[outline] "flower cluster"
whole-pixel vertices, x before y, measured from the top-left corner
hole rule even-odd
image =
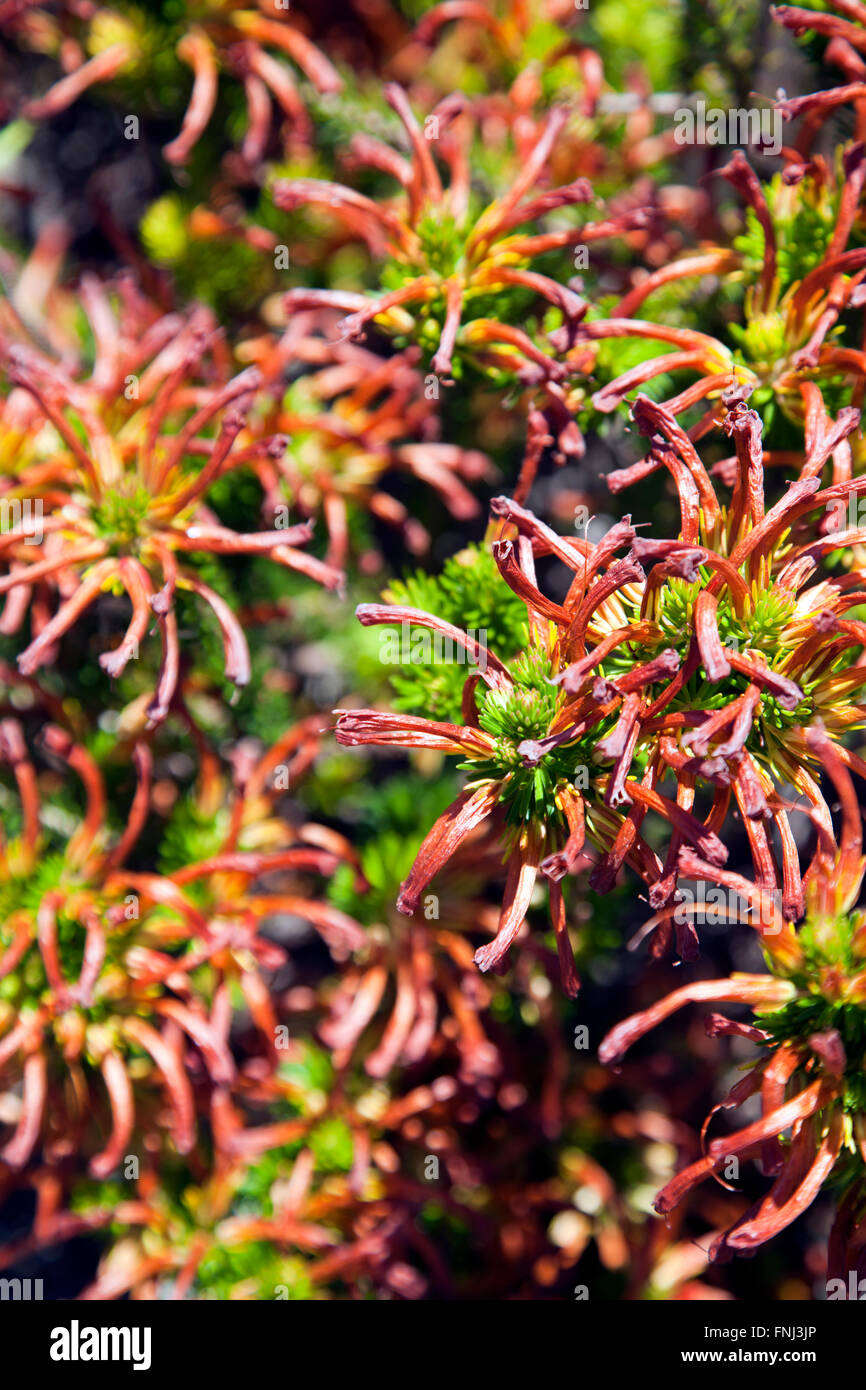
[[[145,1134],[158,1135],[165,1122],[177,1152],[188,1153],[194,1144],[196,1119],[202,1104],[217,1103],[238,1077],[228,1037],[238,998],[243,1001],[262,1040],[263,1054],[275,1062],[276,1019],[262,973],[279,968],[285,953],[258,931],[261,922],[294,903],[292,875],[328,872],[336,863],[333,852],[292,832],[270,813],[269,768],[314,732],[294,729],[264,760],[239,774],[224,825],[214,810],[225,790],[210,772],[198,792],[198,815],[210,828],[213,852],[176,870],[159,873],[127,867],[152,811],[154,758],[146,743],[131,749],[137,778],[125,827],[119,836],[107,825],[106,785],[101,770],[88,749],[56,724],[43,724],[38,755],[79,779],[84,797],[78,828],[72,802],[64,817],[46,826],[39,772],[19,721],[5,718],[0,729],[0,757],[18,792],[18,834],[5,841],[2,859],[2,1026],[0,1064],[10,1114],[17,1111],[17,1125],[2,1147],[2,1160],[12,1168],[24,1167],[39,1143],[46,1158],[87,1153],[102,1129],[104,1144],[90,1159],[89,1172],[104,1178]],[[361,930],[326,918],[316,924],[331,943],[358,946]],[[160,1094],[164,1090],[170,1111],[163,1122]]]
[[[25,513],[0,538],[4,630],[17,633],[31,610],[31,642],[18,654],[18,669],[29,676],[51,659],[60,640],[105,592],[126,593],[133,613],[119,645],[98,659],[112,677],[120,676],[155,622],[162,640],[162,663],[149,714],[154,723],[164,718],[177,686],[180,655],[175,597],[178,591],[192,593],[210,606],[224,639],[226,677],[240,687],[249,681],[249,656],[242,628],[224,598],[203,581],[186,557],[262,553],[335,589],[341,582],[340,572],[298,549],[312,535],[309,525],[287,526],[288,505],[271,529],[242,535],[221,524],[206,503],[208,489],[230,469],[248,467],[259,454],[281,454],[285,440],[273,435],[236,448],[262,377],[254,367],[222,381],[209,382],[203,364],[216,331],[207,314],[147,316],[143,304],[127,300],[117,320],[105,291],[90,282],[87,303],[98,350],[90,377],[79,381],[36,350],[18,342],[6,345],[3,364],[11,388],[5,425],[15,440],[14,469],[2,479],[4,503],[13,505],[24,497],[38,516],[38,537],[33,516]],[[34,615],[33,595],[54,591],[56,609]],[[192,379],[199,370],[206,379],[200,385]]]
[[[353,165],[386,171],[403,189],[398,204],[382,204],[341,184],[307,179],[278,182],[273,191],[276,204],[286,211],[302,207],[324,208],[340,219],[349,234],[364,240],[373,255],[386,259],[382,274],[384,292],[371,298],[337,291],[290,291],[287,308],[332,305],[348,311],[341,332],[355,338],[374,322],[427,348],[432,372],[448,383],[456,369],[455,356],[469,353],[488,369],[559,382],[564,368],[519,325],[527,300],[540,298],[555,310],[569,336],[587,309],[582,296],[531,266],[535,258],[615,236],[647,221],[644,209],[531,234],[526,226],[560,209],[590,203],[594,192],[585,178],[534,192],[568,117],[563,107],[552,110],[530,150],[525,153],[509,187],[484,208],[475,206],[469,174],[473,129],[472,111],[460,95],[445,98],[420,127],[404,91],[393,83],[385,88],[385,96],[400,118],[411,153],[410,162],[385,144],[360,134],[350,148]],[[449,183],[444,188],[434,150],[449,170]],[[513,300],[513,322],[502,310]]]
[[[172,47],[181,69],[192,69],[193,82],[179,133],[164,149],[164,158],[179,167],[188,162],[217,113],[221,76],[241,84],[248,125],[240,154],[246,166],[260,165],[275,129],[282,127],[288,145],[310,142],[311,121],[295,77],[298,69],[318,93],[340,93],[343,83],[337,70],[284,8],[272,2],[244,9],[226,0],[207,0],[178,23],[166,14],[153,19],[140,11],[67,4],[47,7],[10,5],[0,20],[2,28],[26,47],[60,59],[65,73],[41,95],[21,102],[21,114],[31,120],[57,117],[94,86],[115,82],[134,88],[154,80],[168,87],[163,54]]]
[[[830,0],[816,8],[544,0],[355,0],[343,7],[267,0],[0,0],[0,1270],[44,1270],[52,1299],[413,1299],[821,1297],[821,1281],[862,1271],[866,1236],[866,920],[861,802],[866,776],[866,479],[861,418],[866,380],[866,5]],[[701,143],[696,133],[709,100],[737,115],[755,88],[784,139]],[[799,46],[806,82],[768,94],[766,73]],[[712,1004],[703,1035],[681,1010]]]
[[[639,395],[632,414],[653,443],[640,471],[668,468],[676,483],[681,515],[680,535],[670,542],[638,535],[627,518],[596,543],[558,536],[531,513],[502,497],[492,504],[501,536],[491,546],[500,577],[526,605],[527,647],[507,661],[440,617],[401,605],[361,605],[360,622],[416,624],[458,643],[475,669],[464,684],[461,725],[370,709],[339,714],[338,741],[436,748],[463,758],[467,788],[430,831],[397,903],[410,914],[443,864],[483,821],[499,822],[510,874],[496,941],[475,956],[482,969],[498,964],[526,917],[538,870],[549,878],[552,916],[571,990],[575,988],[559,883],[581,863],[587,838],[603,851],[590,881],[608,889],[627,860],[640,872],[670,936],[680,846],[686,845],[721,867],[728,856],[719,836],[732,800],[744,819],[759,884],[769,893],[780,887],[767,825],[781,836],[784,914],[791,920],[802,914],[803,893],[798,854],[782,794],[790,784],[828,819],[805,729],[818,719],[837,740],[866,717],[856,699],[866,675],[856,659],[863,643],[863,626],[845,614],[865,600],[857,572],[815,578],[824,556],[864,539],[859,529],[832,530],[825,539],[793,542],[797,520],[846,498],[847,483],[820,490],[822,460],[857,424],[850,416],[826,430],[783,499],[765,512],[760,419],[734,391],[722,426],[737,448],[723,470],[732,494],[723,508],[697,451],[672,414]],[[560,604],[536,587],[536,561],[554,555],[571,572],[568,592]],[[661,814],[671,829],[667,858],[661,862],[639,831],[649,811]],[[712,806],[703,819],[693,813],[701,787],[712,788]],[[677,948],[689,956],[697,943],[681,930]],[[846,749],[844,756],[861,771],[865,765]],[[673,776],[675,799],[660,789]]]
[[[655,1200],[656,1211],[666,1214],[698,1184],[736,1158],[759,1157],[763,1173],[774,1178],[772,1188],[711,1242],[709,1258],[719,1260],[739,1251],[749,1251],[778,1234],[806,1210],[833,1174],[839,1191],[836,1221],[830,1237],[829,1276],[842,1279],[859,1261],[866,1189],[866,1124],[863,1065],[866,1018],[866,936],[863,913],[855,910],[866,867],[862,852],[862,818],[849,772],[820,727],[809,730],[809,746],[829,771],[841,801],[843,822],[838,840],[823,826],[806,893],[805,915],[795,935],[767,915],[764,929],[770,973],[687,984],[649,1009],[617,1026],[603,1042],[599,1056],[613,1064],[650,1029],[690,1002],[749,1005],[755,1023],[740,1022],[717,1013],[706,1017],[709,1035],[741,1037],[761,1048],[760,1058],[712,1111],[704,1128],[705,1152],[664,1187]],[[737,1108],[757,1094],[761,1101],[761,1117],[735,1132],[706,1142],[706,1129],[716,1113]],[[714,877],[712,867],[682,851],[680,869],[685,873]],[[764,890],[753,884],[743,886],[749,908],[760,906]]]

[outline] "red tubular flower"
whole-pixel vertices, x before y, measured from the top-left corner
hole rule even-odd
[[[455,1280],[444,1250],[419,1226],[418,1215],[430,1198],[423,1179],[398,1171],[409,1133],[428,1150],[434,1145],[450,1172],[466,1171],[456,1141],[457,1117],[466,1104],[466,1094],[449,1076],[382,1100],[372,1118],[369,1104],[356,1106],[336,1087],[326,1096],[323,1114],[319,1092],[273,1077],[246,1098],[251,1109],[291,1105],[297,1116],[291,1120],[242,1128],[239,1112],[229,1102],[214,1107],[217,1154],[213,1163],[174,1163],[179,1190],[169,1193],[157,1159],[145,1153],[134,1187],[128,1180],[80,1189],[75,1212],[63,1207],[64,1187],[46,1166],[33,1175],[37,1211],[30,1234],[0,1249],[1,1269],[80,1234],[94,1235],[104,1249],[95,1278],[78,1296],[85,1301],[124,1298],[271,1300],[276,1296],[319,1298],[363,1289],[379,1297],[453,1296]],[[446,1193],[446,1208],[473,1229],[493,1270],[504,1216],[517,1207],[508,1190],[477,1211]],[[527,1273],[542,1230],[539,1224],[550,1204],[541,1200],[524,1217]],[[351,1167],[334,1169],[321,1145],[336,1130],[351,1153]],[[303,1063],[304,1051],[293,1044],[289,1059]]]
[[[242,81],[249,119],[241,154],[248,165],[256,166],[263,158],[271,131],[275,105],[287,132],[286,149],[293,141],[308,145],[311,135],[310,121],[292,71],[284,59],[290,58],[319,93],[341,92],[344,83],[334,67],[288,15],[277,12],[272,18],[253,10],[242,10],[230,5],[217,5],[214,12],[182,37],[177,47],[178,56],[192,67],[195,80],[180,134],[163,151],[170,162],[183,165],[210,124],[216,104],[220,71],[226,71]]]
[[[866,132],[866,67],[861,56],[866,46],[866,8],[856,0],[830,0],[831,5],[846,17],[799,6],[785,5],[771,6],[771,12],[774,19],[797,36],[811,30],[830,40],[825,53],[825,61],[839,68],[849,81],[845,84],[792,99],[784,98],[777,103],[787,119],[804,116],[796,147],[803,155],[807,155],[821,126],[833,113],[838,106],[851,102],[855,109],[857,140],[863,140]]]
[[[710,1141],[701,1157],[673,1178],[656,1197],[656,1210],[665,1215],[704,1179],[715,1174],[733,1156],[761,1156],[764,1172],[775,1179],[771,1190],[711,1244],[710,1258],[719,1259],[757,1247],[791,1224],[812,1203],[831,1174],[839,1170],[844,1186],[831,1245],[831,1274],[838,1276],[866,1236],[866,1120],[863,1113],[863,1044],[866,1039],[866,927],[862,911],[852,911],[860,893],[866,864],[862,850],[862,819],[851,779],[842,757],[819,726],[806,732],[807,743],[829,773],[842,804],[842,823],[838,844],[827,826],[819,822],[818,848],[806,879],[806,913],[799,930],[768,928],[765,940],[772,974],[741,976],[686,985],[647,1010],[618,1025],[601,1043],[600,1060],[614,1065],[638,1039],[685,1004],[712,1001],[749,1005],[756,1015],[754,1027],[713,1014],[706,1023],[710,1035],[736,1034],[756,1043],[765,1054],[708,1117],[703,1133],[718,1110],[735,1108],[760,1091],[762,1117],[730,1135]],[[680,857],[681,872],[732,888],[749,908],[763,906],[764,890],[716,869],[685,850]]]
[[[814,441],[802,477],[775,506],[765,509],[760,421],[735,392],[723,425],[737,448],[731,502],[724,508],[693,444],[669,412],[640,396],[633,411],[640,428],[653,436],[652,458],[672,472],[679,494],[683,528],[676,542],[637,537],[627,518],[597,544],[560,537],[517,504],[498,498],[492,506],[502,525],[492,549],[500,575],[526,605],[531,646],[519,662],[505,661],[433,615],[398,606],[364,605],[357,612],[363,624],[412,623],[463,647],[477,669],[465,687],[462,726],[372,710],[339,714],[338,741],[432,748],[463,757],[470,779],[461,797],[429,833],[397,904],[411,913],[434,875],[475,827],[493,815],[505,819],[508,875],[497,940],[476,955],[482,969],[497,965],[521,928],[539,868],[554,883],[581,863],[586,838],[603,853],[590,882],[604,892],[628,859],[649,885],[657,952],[674,943],[677,853],[685,846],[720,870],[727,854],[718,836],[732,799],[742,815],[761,891],[779,894],[782,920],[796,920],[803,911],[803,881],[782,788],[792,783],[825,824],[830,815],[811,770],[817,763],[807,732],[820,719],[834,743],[866,717],[855,698],[866,678],[857,658],[866,630],[844,614],[863,599],[859,574],[832,575],[808,585],[822,556],[860,540],[860,532],[834,532],[823,541],[796,541],[798,519],[847,495],[842,484],[821,491],[817,473],[830,437],[844,437],[856,423],[847,417]],[[564,602],[551,600],[537,587],[535,559],[555,555],[574,576]],[[672,836],[666,864],[656,859],[639,833],[650,810],[667,820]],[[676,936],[681,955],[696,954],[694,929],[679,921]],[[705,820],[695,814],[695,797],[709,787],[713,798]],[[781,879],[770,834],[774,830],[781,846]],[[854,753],[839,753],[858,772],[866,770]],[[668,776],[676,780],[675,800],[663,790]]]
[[[518,505],[502,497],[492,504],[502,538],[492,548],[501,577],[525,602],[532,645],[518,658],[507,663],[472,636],[426,612],[398,606],[362,604],[357,615],[363,624],[402,623],[418,625],[463,648],[476,669],[465,684],[463,725],[374,710],[338,711],[337,740],[346,745],[374,744],[431,748],[462,757],[470,780],[458,799],[430,831],[397,900],[400,911],[414,913],[428,884],[479,825],[494,825],[504,837],[507,871],[505,897],[495,940],[474,957],[482,970],[498,967],[523,925],[539,871],[552,883],[551,910],[568,990],[577,989],[558,880],[584,863],[585,840],[602,851],[592,882],[608,888],[626,860],[651,884],[660,880],[663,868],[639,832],[649,810],[660,815],[685,839],[722,864],[727,854],[714,831],[655,788],[666,772],[656,737],[644,738],[644,721],[653,707],[652,688],[674,686],[680,659],[671,651],[661,651],[661,630],[638,617],[644,572],[634,560],[616,559],[617,551],[634,541],[635,532],[626,519],[597,544],[559,536]],[[535,556],[554,555],[566,565],[572,580],[564,603],[552,602],[536,585]]]
[[[639,395],[633,417],[654,442],[647,462],[671,471],[679,494],[683,529],[677,542],[636,538],[631,553],[651,569],[639,615],[658,624],[681,657],[679,684],[650,714],[651,728],[662,737],[663,756],[678,775],[686,773],[732,791],[742,813],[762,886],[772,892],[779,884],[765,826],[772,819],[782,839],[784,912],[790,919],[801,915],[802,899],[795,850],[778,790],[789,781],[816,807],[824,805],[810,769],[815,762],[803,730],[820,718],[834,741],[861,722],[865,714],[859,699],[863,673],[857,658],[865,632],[844,614],[861,600],[858,571],[816,578],[822,557],[860,541],[858,530],[828,528],[827,539],[804,538],[799,521],[815,510],[830,515],[847,500],[849,486],[858,494],[862,483],[839,483],[821,491],[818,476],[828,451],[856,427],[855,412],[848,412],[813,439],[800,478],[780,501],[766,511],[760,421],[734,391],[723,426],[737,451],[724,475],[733,487],[730,503],[723,508],[692,441],[667,410]],[[850,766],[862,770],[854,754],[842,752]],[[631,480],[613,475],[615,487]]]
[[[459,1081],[469,1086],[485,1088],[503,1069],[490,1014],[491,989],[474,971],[472,947],[467,937],[495,921],[497,914],[478,897],[485,877],[500,877],[497,837],[490,823],[457,847],[437,879],[437,894],[410,907],[404,894],[398,911],[392,903],[384,904],[379,916],[379,897],[363,877],[363,861],[348,850],[343,860],[355,877],[354,895],[367,923],[363,944],[334,986],[323,993],[328,1015],[318,1030],[339,1072],[348,1072],[351,1062],[363,1056],[364,1069],[371,1077],[386,1078],[398,1068],[421,1063],[432,1047],[450,1043],[456,1049]],[[298,902],[296,914],[313,923],[326,909],[322,902]]]

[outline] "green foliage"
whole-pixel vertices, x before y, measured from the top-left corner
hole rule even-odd
[[[764,186],[775,235],[778,280],[780,297],[794,284],[800,281],[822,261],[834,230],[838,211],[838,199],[825,183],[819,184],[808,176],[793,188],[777,175]],[[746,223],[744,232],[733,240],[734,248],[743,255],[745,272],[751,282],[760,276],[764,255],[764,234],[753,208],[747,207],[745,214]]]
[[[402,580],[391,580],[384,594],[389,602],[420,609],[472,633],[496,655],[507,661],[523,649],[528,641],[525,605],[504,582],[488,548],[472,545],[446,561],[437,577],[419,571]],[[472,670],[463,664],[430,661],[406,664],[389,676],[395,693],[394,708],[448,722],[460,722],[463,685]],[[413,638],[427,630],[412,626],[409,635],[410,651]]]
[[[376,797],[371,799],[367,788],[360,789],[354,798],[349,792],[344,801],[344,813],[357,818],[355,840],[359,850],[360,866],[365,883],[358,887],[354,869],[348,864],[340,865],[329,881],[328,896],[333,904],[367,926],[386,921],[393,915],[400,886],[408,875],[427,827],[433,824],[453,801],[458,789],[458,779],[453,774],[445,773],[433,780],[417,776],[393,776],[378,787]]]
[[[509,824],[514,827],[557,824],[562,818],[554,800],[560,781],[571,782],[579,773],[584,787],[588,787],[588,769],[591,764],[592,750],[600,735],[598,729],[593,730],[592,736],[560,745],[545,754],[536,765],[527,766],[519,748],[523,740],[537,740],[548,736],[554,718],[564,698],[561,688],[551,685],[549,659],[542,651],[530,650],[519,658],[510,669],[516,687],[509,691],[487,690],[479,714],[479,725],[496,739],[495,751],[488,759],[478,758],[459,765],[472,774],[471,782],[493,780],[502,782],[500,796]]]
[[[640,0],[603,0],[589,7],[590,28],[597,38],[609,78],[617,87],[622,87],[631,68],[639,64],[644,68],[655,90],[664,90],[675,83],[678,68],[687,51],[679,5],[648,6]]]
[[[845,1112],[850,1115],[862,1115],[866,1109],[866,1078],[863,1071],[863,1058],[866,1053],[866,1009],[861,1002],[833,1002],[821,995],[816,983],[804,983],[805,992],[781,1008],[758,1016],[756,1025],[766,1030],[774,1043],[799,1044],[807,1056],[810,1037],[831,1031],[838,1033],[846,1053],[847,1063],[844,1075],[844,1091],[842,1102]]]

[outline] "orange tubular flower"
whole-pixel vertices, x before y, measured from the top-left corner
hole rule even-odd
[[[860,407],[866,387],[866,360],[859,337],[853,345],[841,337],[840,318],[863,304],[866,248],[848,244],[853,232],[862,230],[861,205],[866,166],[861,143],[844,152],[839,183],[822,157],[802,163],[795,152],[785,151],[789,163],[781,176],[764,186],[738,151],[722,172],[743,199],[761,239],[760,266],[754,278],[746,254],[712,248],[676,260],[645,278],[620,301],[609,318],[579,325],[568,342],[560,329],[554,343],[567,349],[574,372],[586,373],[591,363],[592,344],[611,338],[634,338],[669,343],[674,350],[650,358],[602,386],[591,399],[601,412],[613,412],[630,392],[670,372],[692,371],[698,378],[666,405],[676,415],[705,401],[709,409],[697,429],[704,431],[720,416],[723,390],[737,384],[754,391],[758,404],[775,399],[788,417],[805,426],[807,438],[816,412],[821,419],[827,397]],[[636,310],[657,289],[681,279],[722,274],[749,279],[744,299],[743,322],[731,326],[734,347],[689,328],[671,327],[635,317]],[[825,229],[816,254],[796,244],[800,216],[805,226]]]
[[[513,62],[517,62],[523,55],[533,24],[538,21],[559,24],[569,17],[570,6],[568,0],[544,0],[539,4],[522,0],[509,0],[501,6],[503,12],[501,17],[489,6],[478,0],[444,0],[424,14],[415,31],[416,41],[430,45],[444,26],[455,22],[471,28],[486,31],[502,54]]]
[[[396,1068],[417,1064],[450,1043],[457,1052],[459,1080],[470,1086],[486,1085],[503,1070],[499,1050],[491,1035],[491,987],[475,973],[469,935],[495,922],[497,914],[478,897],[485,878],[501,876],[496,830],[490,823],[453,853],[437,883],[438,895],[426,898],[409,920],[395,909],[382,882],[373,888],[363,876],[364,856],[347,850],[341,871],[354,880],[349,906],[365,917],[364,944],[324,996],[329,1015],[318,1029],[339,1073],[350,1074],[350,1063],[362,1055],[365,1072],[372,1077],[387,1078]],[[298,915],[315,925],[327,908],[320,902],[298,904]],[[373,866],[379,863],[375,840]],[[393,850],[402,859],[403,844]]]
[[[164,149],[165,157],[175,165],[185,165],[214,118],[223,74],[242,82],[249,121],[240,154],[248,166],[260,165],[275,127],[284,129],[286,151],[294,144],[309,146],[312,136],[311,121],[292,68],[298,69],[318,93],[337,93],[344,87],[338,71],[302,30],[296,18],[270,0],[261,0],[258,7],[240,8],[234,0],[209,0],[195,6],[196,22],[188,28],[183,22],[153,29],[153,17],[87,6],[65,6],[77,22],[82,42],[72,41],[46,8],[4,5],[0,11],[0,29],[40,51],[60,51],[67,72],[41,98],[25,101],[20,114],[30,121],[56,117],[92,87],[116,79],[153,82],[152,64],[163,46],[174,46],[178,60],[193,71],[193,83],[180,132]],[[93,54],[88,60],[84,49],[89,48]]]
[[[571,333],[587,308],[575,292],[531,268],[532,259],[543,253],[617,235],[645,218],[641,209],[606,221],[531,235],[517,230],[556,210],[592,200],[592,189],[585,179],[533,194],[568,115],[563,108],[554,109],[507,192],[479,213],[473,211],[468,158],[472,125],[464,97],[448,96],[427,119],[438,135],[434,141],[422,131],[401,88],[391,83],[384,92],[402,122],[411,150],[411,161],[369,136],[356,136],[350,148],[354,163],[387,171],[403,186],[399,203],[382,205],[342,185],[307,178],[280,182],[273,187],[276,205],[287,210],[308,206],[328,209],[351,234],[365,239],[373,254],[388,258],[386,283],[394,288],[372,298],[335,291],[291,290],[286,298],[289,309],[331,306],[349,311],[341,327],[348,336],[361,336],[369,323],[421,340],[431,349],[431,370],[449,382],[457,353],[467,352],[483,365],[512,372],[522,369],[532,381],[555,382],[563,376],[562,366],[521,327],[497,319],[497,297],[519,288],[558,308]],[[450,184],[444,189],[433,151],[437,151],[450,172]]]
[[[275,102],[281,121],[295,140],[308,145],[311,137],[311,123],[292,71],[285,61],[288,57],[320,93],[341,92],[344,82],[328,59],[314,46],[288,14],[263,0],[260,9],[238,9],[231,0],[211,0],[210,11],[195,28],[190,29],[177,46],[178,56],[194,70],[193,88],[179,136],[164,149],[165,157],[175,164],[184,164],[211,122],[216,104],[220,71],[227,70],[242,81],[249,119],[241,154],[248,165],[256,166],[264,156],[272,128]]]
[[[210,809],[215,852],[168,875],[125,867],[150,811],[152,756],[144,743],[132,750],[138,778],[125,830],[115,838],[105,824],[106,797],[102,774],[86,750],[56,724],[44,727],[43,754],[77,774],[86,798],[80,826],[64,840],[42,828],[59,822],[44,815],[37,770],[17,721],[0,720],[0,769],[10,769],[21,805],[21,833],[3,845],[0,857],[0,981],[0,1085],[5,1096],[4,1123],[15,1106],[19,1116],[0,1153],[9,1168],[22,1169],[40,1148],[50,1162],[76,1151],[87,1155],[93,1175],[105,1176],[117,1167],[136,1133],[169,1131],[176,1149],[188,1153],[194,1144],[201,1097],[210,1100],[241,1079],[228,1041],[238,988],[272,1067],[276,1062],[275,1014],[261,973],[281,967],[286,953],[259,933],[260,922],[284,909],[287,876],[295,896],[297,874],[330,872],[338,862],[325,831],[309,825],[299,835],[271,815],[273,766],[302,759],[312,729],[300,724],[239,781],[227,805]],[[316,924],[325,939],[343,950],[356,948],[364,937],[351,922],[325,921]],[[216,790],[211,771],[201,786],[208,805]],[[15,1104],[16,1087],[23,1085],[23,1104]],[[168,1119],[163,1118],[162,1089],[168,1102]]]
[[[261,379],[253,367],[218,385],[190,385],[191,374],[202,368],[215,331],[207,311],[194,311],[186,321],[175,315],[149,317],[133,295],[116,321],[102,287],[89,279],[82,294],[98,346],[91,377],[77,381],[35,349],[9,344],[2,357],[7,377],[35,403],[28,411],[18,408],[16,392],[11,399],[24,435],[24,459],[9,477],[0,477],[4,501],[22,507],[22,519],[0,538],[0,595],[7,596],[2,621],[7,634],[21,627],[30,600],[33,638],[17,660],[24,675],[53,660],[57,642],[104,592],[125,592],[133,608],[129,626],[119,646],[99,660],[112,677],[121,673],[156,620],[162,640],[163,662],[148,716],[154,724],[164,718],[178,680],[179,637],[174,598],[179,589],[196,595],[211,607],[222,633],[228,678],[241,686],[249,680],[249,657],[244,633],[229,605],[182,562],[185,554],[262,554],[333,589],[342,585],[340,572],[296,548],[312,536],[309,524],[242,535],[218,523],[205,503],[209,487],[229,470],[250,466],[274,448],[273,439],[236,447]],[[56,593],[59,603],[49,618],[35,600]],[[204,434],[223,415],[216,437]],[[191,470],[189,459],[204,458],[204,466]]]
[[[354,507],[400,529],[408,549],[416,555],[429,549],[429,535],[401,501],[382,487],[388,473],[401,471],[433,487],[455,518],[464,521],[478,516],[481,507],[466,484],[492,481],[498,475],[483,453],[440,442],[435,438],[438,420],[434,401],[427,396],[415,349],[384,359],[355,343],[329,343],[316,333],[299,331],[297,318],[278,344],[260,341],[246,346],[246,356],[256,360],[263,374],[262,405],[256,414],[256,430],[272,436],[288,435],[287,447],[272,457],[261,455],[254,465],[269,504],[278,509],[284,484],[293,503],[304,517],[323,515],[329,538],[327,564],[343,569],[352,540],[349,507]],[[310,369],[282,390],[284,371],[301,363]],[[360,557],[365,569],[375,568],[376,556],[368,552]]]
[[[106,1205],[96,1206],[81,1219],[87,1230],[121,1224],[126,1238],[107,1251],[94,1281],[79,1295],[83,1301],[104,1301],[128,1297],[135,1299],[226,1297],[237,1299],[273,1299],[281,1288],[298,1289],[297,1296],[313,1299],[327,1295],[317,1293],[317,1285],[340,1284],[341,1269],[373,1276],[386,1261],[385,1253],[396,1232],[388,1201],[362,1208],[357,1194],[344,1178],[337,1187],[315,1175],[312,1150],[303,1148],[285,1175],[271,1183],[270,1215],[249,1212],[235,1197],[251,1174],[248,1161],[226,1165],[200,1187],[190,1184],[183,1197],[200,1199],[194,1209],[169,1203],[155,1173],[140,1185],[141,1197],[121,1203],[116,1212]],[[236,1273],[230,1294],[208,1294],[214,1269],[229,1268],[245,1250],[250,1251],[245,1278]],[[353,1224],[359,1224],[359,1212],[367,1215],[366,1230],[353,1239]],[[257,1252],[262,1271],[258,1276],[255,1269]]]
[[[445,1163],[460,1172],[454,1118],[466,1097],[452,1077],[441,1077],[392,1098],[377,1089],[375,1119],[369,1114],[372,1092],[357,1107],[335,1088],[322,1109],[320,1092],[273,1077],[257,1089],[251,1105],[290,1103],[295,1116],[282,1122],[244,1127],[229,1101],[214,1108],[216,1153],[212,1164],[173,1164],[177,1183],[167,1187],[157,1160],[145,1153],[135,1186],[127,1180],[85,1185],[72,1212],[63,1206],[64,1188],[51,1168],[38,1168],[30,1182],[36,1193],[36,1213],[30,1233],[0,1249],[0,1269],[80,1234],[112,1236],[93,1281],[78,1295],[82,1300],[211,1298],[273,1301],[274,1297],[315,1299],[356,1289],[358,1279],[389,1297],[420,1299],[429,1291],[446,1297],[454,1292],[454,1273],[417,1218],[430,1196],[424,1180],[400,1169],[410,1131],[421,1153],[434,1142]],[[497,1249],[504,1211],[474,1213],[448,1190],[439,1198],[451,1213],[474,1224],[487,1250]],[[328,1130],[340,1132],[340,1149],[349,1151],[336,1172],[328,1155]],[[304,1052],[292,1045],[287,1058],[303,1062]],[[529,1213],[523,1214],[528,1233],[536,1229]]]
[[[766,935],[770,976],[744,975],[686,985],[653,1007],[617,1026],[601,1044],[600,1059],[612,1065],[647,1032],[689,1002],[718,1002],[749,1005],[756,1014],[754,1027],[713,1013],[706,1022],[709,1034],[741,1036],[764,1048],[764,1056],[709,1115],[703,1133],[717,1112],[737,1107],[754,1094],[761,1095],[762,1117],[728,1136],[710,1141],[701,1157],[671,1180],[656,1197],[656,1210],[665,1215],[705,1178],[716,1175],[731,1156],[760,1156],[764,1173],[775,1178],[771,1190],[711,1244],[710,1257],[717,1260],[757,1247],[791,1224],[815,1199],[832,1172],[843,1184],[835,1228],[830,1240],[830,1275],[842,1277],[862,1259],[866,1224],[866,1089],[864,1085],[864,1048],[866,1044],[866,920],[862,911],[854,911],[866,869],[862,841],[862,820],[852,781],[840,755],[819,727],[807,732],[808,745],[832,778],[842,806],[842,830],[837,843],[829,826],[817,818],[818,848],[806,886],[806,911],[803,923],[780,950],[778,936]],[[684,850],[680,866],[684,873],[724,884],[728,877]],[[764,894],[752,885],[756,899]]]

